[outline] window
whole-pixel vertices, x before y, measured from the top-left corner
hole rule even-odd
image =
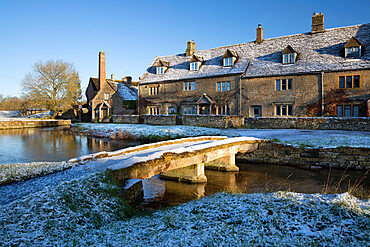
[[[356,76],[340,76],[339,79],[338,87],[341,88],[360,88],[360,76],[358,75],[354,75]]]
[[[230,115],[230,109],[228,105],[224,105],[222,106],[217,106],[216,109],[216,115]]]
[[[191,106],[189,107],[184,107],[183,110],[183,114],[186,115],[193,115],[191,114],[195,115],[196,113],[196,108],[195,106]]]
[[[287,54],[283,54],[283,63],[286,64],[290,64],[295,62],[295,55],[297,54],[293,53],[289,53]]]
[[[168,110],[168,114],[176,114],[176,109],[173,107],[169,107]]]
[[[156,70],[157,73],[155,74],[164,74],[164,67],[157,67],[157,72]]]
[[[199,68],[199,62],[191,62],[190,65],[190,70],[197,71]]]
[[[275,89],[279,91],[282,90],[293,90],[293,79],[277,79],[275,82]]]
[[[159,86],[151,86],[153,87],[149,87],[149,95],[158,95],[159,93]]]
[[[148,111],[149,115],[159,115],[159,107],[148,107]]]
[[[194,81],[192,82],[184,82],[184,85],[183,90],[186,91],[194,91],[195,89],[195,83]]]
[[[293,116],[293,105],[288,105],[285,104],[281,105],[276,105],[275,108],[275,115],[278,116]]]
[[[361,47],[359,46],[355,46],[357,47],[350,47],[346,48],[346,57],[356,58],[361,56]]]
[[[229,81],[227,82],[217,82],[217,91],[219,92],[230,91],[231,89],[231,85]]]
[[[227,57],[229,58],[224,58],[223,61],[223,65],[226,66],[232,66],[233,64],[233,58],[231,57]]]
[[[107,100],[111,99],[110,98],[110,94],[109,93],[105,93],[104,95],[104,99]]]
[[[357,105],[337,105],[337,116],[340,117],[359,117],[359,106]]]

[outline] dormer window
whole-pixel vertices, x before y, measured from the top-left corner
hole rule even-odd
[[[203,58],[199,56],[193,55],[192,56],[189,62],[190,64],[190,69],[191,71],[195,71],[199,70],[199,69],[201,66],[203,62]]]
[[[361,57],[361,49],[363,45],[362,44],[359,40],[354,37],[353,37],[345,44],[344,49],[345,47],[345,57],[348,58],[357,58]]]
[[[236,62],[238,58],[238,54],[234,51],[233,50],[227,49],[224,55],[223,56],[223,65],[224,67],[228,67],[233,66]]]
[[[297,52],[289,45],[283,50],[282,55],[282,60],[283,64],[291,64],[295,63],[297,55]]]
[[[190,63],[190,70],[197,71],[199,68],[199,62],[194,62]]]
[[[157,67],[157,71],[156,74],[164,74],[164,67]]]
[[[156,65],[156,74],[164,74],[168,68],[169,67],[169,63],[165,61],[161,60],[158,60],[157,64]]]

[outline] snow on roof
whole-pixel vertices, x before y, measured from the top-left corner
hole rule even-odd
[[[165,74],[156,75],[154,63],[148,69],[140,83],[154,83],[164,81],[178,80],[237,74],[243,74],[250,60],[250,63],[244,77],[254,77],[317,72],[323,71],[348,70],[370,68],[370,52],[364,52],[361,58],[357,59],[347,59],[343,57],[342,52],[343,47],[352,37],[356,37],[365,47],[370,47],[370,24],[364,24],[344,27],[328,29],[321,33],[313,34],[307,33],[285,36],[276,38],[266,39],[260,44],[252,42],[215,48],[206,50],[197,51],[193,54],[204,58],[201,68],[197,71],[193,71],[189,70],[189,62],[191,57],[184,54],[180,54],[156,58],[167,61],[171,64]],[[293,46],[298,55],[297,62],[288,65],[281,63],[281,57],[282,51],[289,45]],[[237,53],[239,58],[235,65],[230,67],[222,67],[222,58],[227,49],[231,49]]]
[[[138,96],[138,91],[136,88],[130,87],[124,83],[117,83],[117,92],[120,97],[124,100],[137,100]]]

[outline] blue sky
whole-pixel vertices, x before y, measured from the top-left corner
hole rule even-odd
[[[234,0],[164,1],[112,1],[76,0],[72,1],[0,0],[0,42],[2,59],[0,59],[0,95],[21,96],[21,81],[25,74],[31,71],[34,62],[60,59],[73,63],[80,75],[82,90],[86,89],[89,77],[98,77],[98,51],[106,51],[106,73],[108,78],[113,73],[117,79],[125,75],[130,75],[137,81],[156,56],[172,55],[184,52],[186,48],[186,42],[191,39],[195,41],[197,51],[220,46],[249,42],[255,40],[257,24],[261,23],[264,30],[264,38],[269,38],[299,33],[310,32],[312,12],[322,12],[325,17],[325,28],[370,23],[370,0],[334,1],[301,1],[260,1]]]

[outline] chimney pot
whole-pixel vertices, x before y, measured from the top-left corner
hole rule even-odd
[[[185,52],[186,54],[186,56],[190,56],[193,55],[194,51],[195,53],[195,42],[193,40],[189,40],[187,43],[187,48]]]
[[[262,24],[258,24],[258,28],[256,29],[257,31],[256,43],[259,44],[263,42],[263,29],[261,25]]]
[[[111,74],[111,80],[114,80],[114,74]]]

